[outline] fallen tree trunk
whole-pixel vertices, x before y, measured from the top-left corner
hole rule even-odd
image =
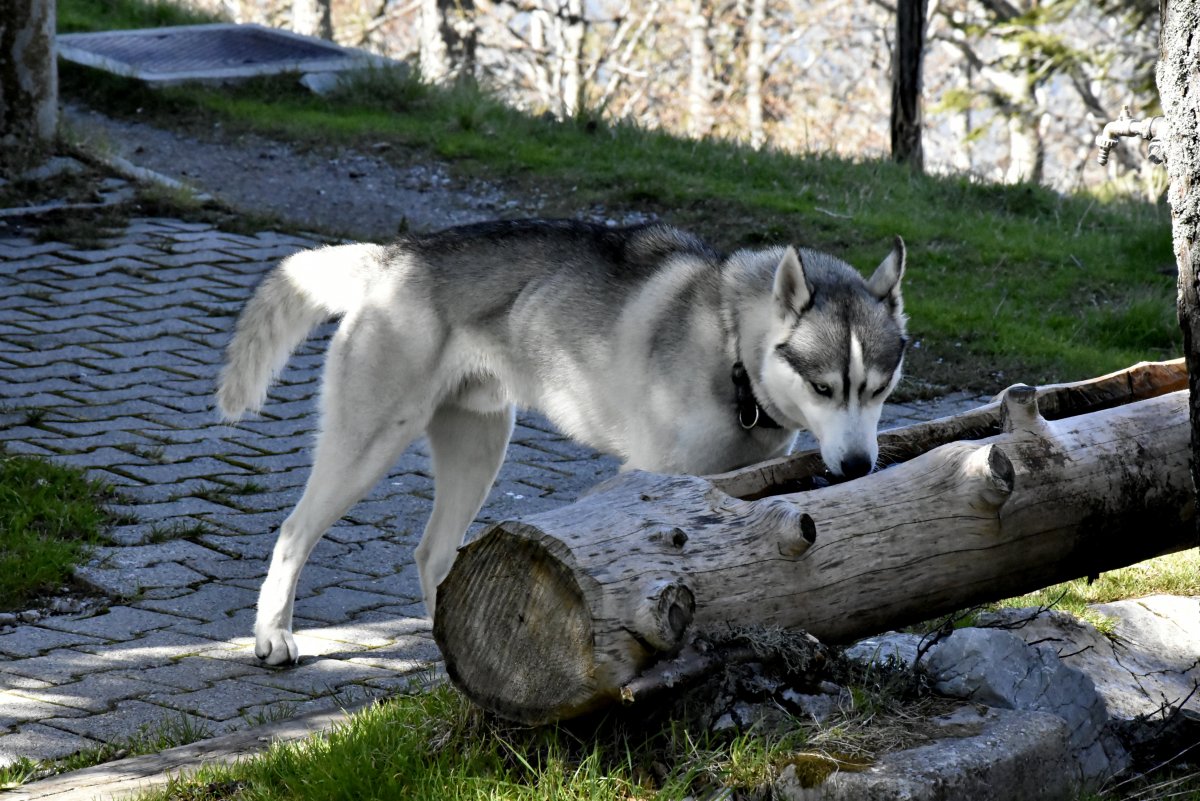
[[[534,724],[574,716],[617,699],[642,672],[675,653],[695,635],[741,626],[801,628],[825,642],[840,642],[962,608],[1129,564],[1195,544],[1185,391],[1053,421],[1039,413],[1037,392],[1018,385],[983,415],[998,420],[1001,432],[975,442],[954,441],[862,479],[809,491],[789,492],[799,471],[775,465],[787,475],[774,491],[764,480],[779,473],[757,467],[708,479],[633,472],[614,478],[571,506],[494,526],[462,550],[440,590],[434,631],[450,676],[477,704],[510,718]],[[1124,388],[1088,405],[1107,405],[1139,383],[1125,378]],[[944,436],[953,426],[940,420],[925,430]],[[903,429],[890,435],[893,442],[914,444]],[[1161,384],[1131,394],[1156,394]],[[756,501],[729,494],[735,487]]]

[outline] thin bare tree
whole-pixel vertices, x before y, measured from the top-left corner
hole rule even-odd
[[[297,33],[329,40],[333,40],[333,29],[331,19],[331,11],[330,0],[292,0],[292,30]]]
[[[922,143],[923,115],[922,99],[925,35],[928,0],[898,0],[896,14],[896,38],[892,58],[891,144],[892,156],[895,161],[908,164],[917,172],[924,172],[924,155]]]

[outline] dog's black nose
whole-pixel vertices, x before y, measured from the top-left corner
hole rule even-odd
[[[870,473],[873,465],[870,459],[864,454],[853,454],[848,456],[841,461],[840,470],[842,476],[848,480],[864,476]]]

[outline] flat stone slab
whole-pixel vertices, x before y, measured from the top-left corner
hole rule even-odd
[[[167,85],[188,82],[222,82],[290,72],[314,73],[357,69],[387,60],[316,38],[253,24],[207,24],[88,33],[63,34],[57,37],[59,55],[70,61],[158,85]]]
[[[1060,717],[1044,712],[1014,711],[964,706],[953,714],[933,721],[945,734],[928,745],[887,754],[862,772],[836,771],[820,784],[805,778],[805,773],[792,766],[785,768],[775,786],[777,797],[789,801],[998,801],[1065,801],[1076,797],[1066,724]]]

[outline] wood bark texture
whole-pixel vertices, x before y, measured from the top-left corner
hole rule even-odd
[[[1163,110],[1168,124],[1166,155],[1169,180],[1168,199],[1172,212],[1173,243],[1178,269],[1178,313],[1183,335],[1185,356],[1190,371],[1192,446],[1193,453],[1200,455],[1200,127],[1200,35],[1200,3],[1196,0],[1159,0],[1162,19],[1159,59],[1156,78]],[[1193,479],[1200,488],[1200,461],[1193,459]]]
[[[533,724],[571,717],[616,700],[644,673],[698,636],[740,626],[799,628],[826,642],[842,642],[914,621],[1132,563],[1195,544],[1185,392],[1176,392],[1088,414],[1048,421],[1039,411],[1035,389],[1011,387],[993,410],[1001,420],[1001,433],[974,441],[954,441],[862,479],[798,493],[763,483],[774,474],[750,467],[744,481],[734,474],[705,478],[630,472],[607,482],[568,507],[493,526],[461,551],[439,591],[434,633],[451,678],[479,705],[510,718]],[[1108,403],[1138,382],[1139,378],[1106,378]],[[1162,366],[1137,373],[1167,372],[1176,381],[1179,371]]]
[[[0,0],[0,168],[27,167],[30,155],[55,137],[57,123],[57,71],[55,33],[56,0]]]
[[[893,160],[909,164],[915,171],[924,172],[922,137],[923,118],[922,109],[922,75],[927,7],[927,0],[900,0],[897,4],[897,24],[892,69],[891,142]]]

